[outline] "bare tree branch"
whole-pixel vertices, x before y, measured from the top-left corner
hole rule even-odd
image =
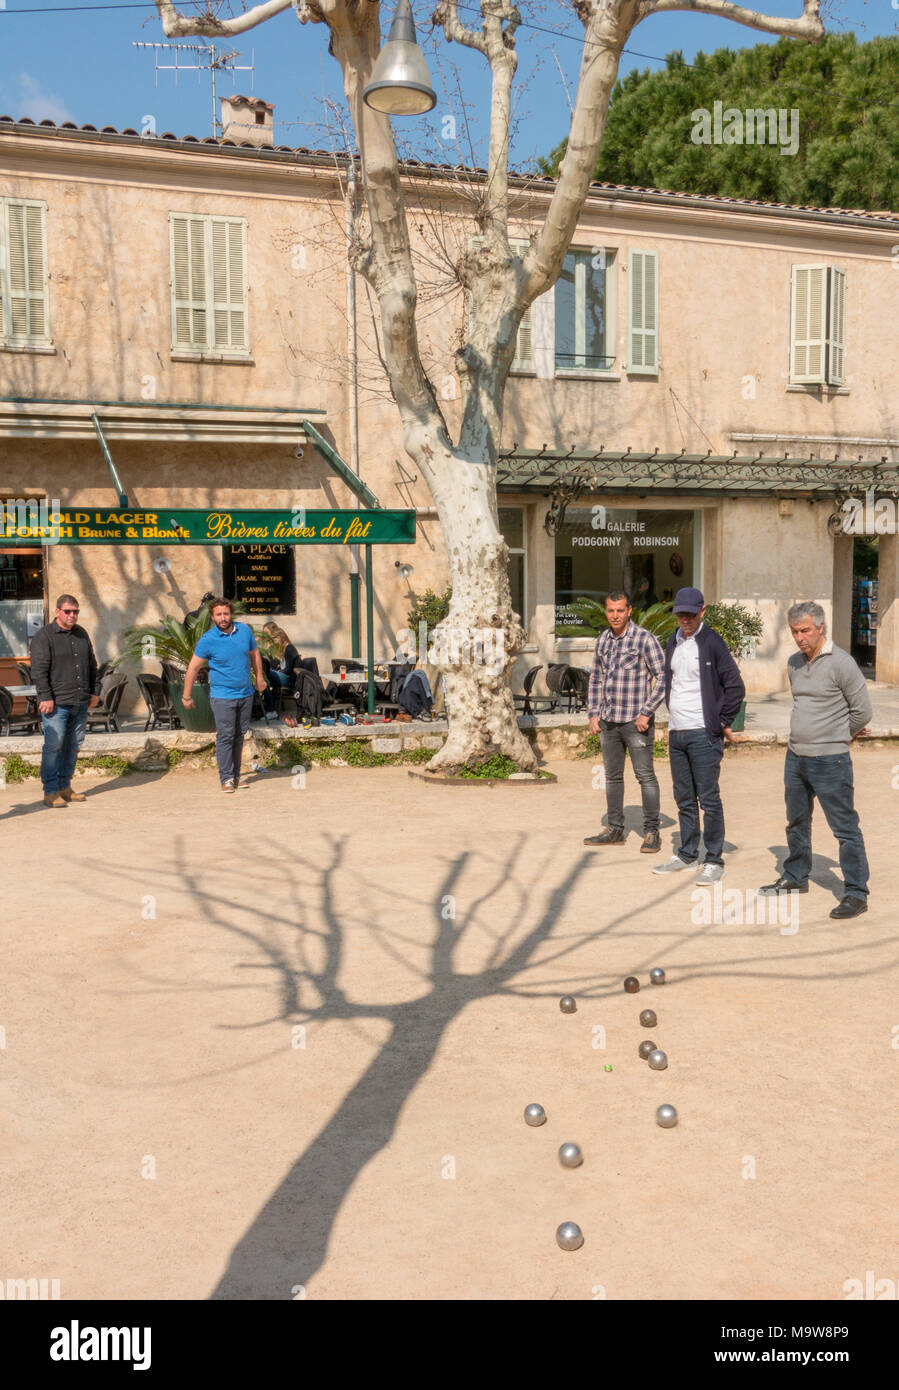
[[[671,11],[699,12],[719,16],[761,31],[816,42],[824,37],[824,26],[819,16],[820,0],[804,0],[802,16],[794,19],[764,15],[726,0],[648,0],[643,9],[640,19],[650,14]]]
[[[266,20],[291,7],[293,0],[267,0],[242,14],[228,19],[219,19],[211,14],[188,16],[179,11],[171,0],[155,0],[165,34],[170,37],[189,35],[206,36],[235,35],[255,27]],[[304,16],[299,14],[302,22],[317,18],[311,11]]]

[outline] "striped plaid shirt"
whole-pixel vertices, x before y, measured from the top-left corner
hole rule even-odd
[[[652,716],[664,698],[664,655],[660,644],[654,635],[630,620],[622,635],[616,638],[610,629],[605,629],[597,638],[588,691],[588,715],[616,723],[631,722],[640,715]]]

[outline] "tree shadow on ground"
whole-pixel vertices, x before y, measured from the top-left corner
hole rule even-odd
[[[466,871],[484,869],[482,853],[461,851],[449,858],[428,904],[388,886],[379,871],[367,883],[357,872],[359,908],[348,912],[337,907],[339,882],[349,874],[349,836],[326,835],[322,852],[286,863],[275,845],[252,853],[256,876],[278,884],[279,909],[261,904],[252,883],[244,894],[231,880],[211,879],[184,841],[159,882],[187,894],[210,928],[235,936],[251,953],[236,969],[272,973],[276,1006],[267,1017],[221,1027],[260,1030],[272,1025],[382,1022],[389,1030],[373,1059],[273,1191],[232,1251],[226,1269],[210,1297],[214,1300],[291,1300],[321,1270],[342,1204],[365,1167],[391,1142],[406,1102],[429,1069],[448,1028],[468,1005],[489,997],[557,999],[562,984],[586,1002],[619,994],[622,982],[607,971],[582,967],[582,951],[639,916],[641,924],[674,907],[675,895],[667,883],[642,902],[638,913],[614,909],[614,865],[609,861],[608,909],[600,926],[567,922],[563,936],[550,939],[586,869],[592,881],[597,858],[585,851],[559,879],[551,845],[538,850],[522,835],[508,855],[492,863],[490,879],[473,900],[466,892]],[[709,975],[770,979],[772,962],[781,978],[816,979],[838,959],[841,977],[888,968],[882,963],[852,969],[857,952],[889,947],[892,966],[898,962],[894,933],[875,943],[868,934],[853,943],[798,948],[779,935],[772,955],[753,951],[723,960],[685,959],[683,949],[707,935],[707,925],[687,924],[673,943],[670,916],[662,928],[635,936],[635,974],[657,963],[655,936],[664,936],[667,961],[677,960],[678,982]],[[379,1003],[350,997],[345,984],[351,931],[360,931],[423,986],[415,998]],[[209,990],[209,984],[144,978],[149,989]],[[464,969],[462,959],[477,934],[478,970]],[[460,923],[446,907],[458,894],[466,906]],[[575,956],[577,971],[560,977],[558,963]]]

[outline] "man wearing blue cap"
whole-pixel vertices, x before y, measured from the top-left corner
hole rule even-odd
[[[723,876],[724,817],[719,787],[719,774],[725,740],[732,741],[731,725],[746,692],[737,664],[720,635],[704,623],[705,603],[700,590],[690,587],[679,590],[672,605],[679,629],[668,641],[665,656],[665,686],[669,717],[669,754],[674,794],[679,814],[681,842],[678,852],[652,872],[669,874],[697,867],[700,835],[699,808],[703,813],[702,830],[706,854],[697,884],[713,884]]]

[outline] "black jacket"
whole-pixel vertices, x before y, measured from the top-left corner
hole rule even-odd
[[[52,700],[61,705],[76,705],[86,702],[92,695],[99,694],[98,666],[90,639],[85,629],[76,624],[65,633],[54,620],[40,629],[33,638],[30,651],[31,673],[39,701]]]
[[[720,736],[723,728],[731,725],[745,696],[745,687],[735,660],[720,635],[705,622],[696,637],[699,654],[700,687],[705,729],[710,738]],[[678,633],[674,633],[669,639],[665,651],[665,697],[669,707],[672,681],[672,658],[677,642]]]

